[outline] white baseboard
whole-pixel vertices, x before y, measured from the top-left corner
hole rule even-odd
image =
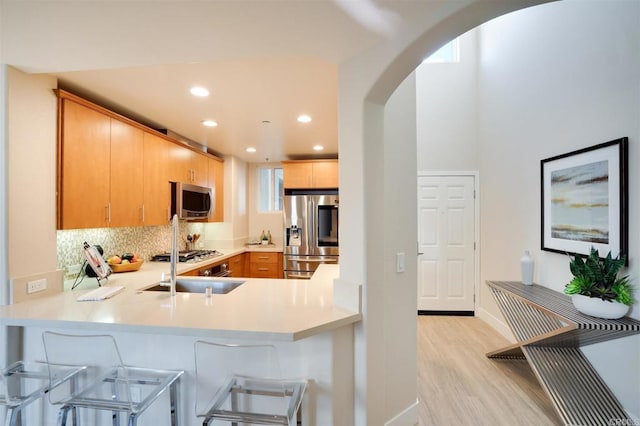
[[[416,401],[401,412],[396,415],[391,419],[383,424],[386,426],[414,426],[418,424],[418,401],[416,398]]]
[[[487,323],[497,331],[504,337],[512,343],[516,342],[515,338],[509,327],[500,319],[491,314],[486,310],[480,307],[476,311],[476,316],[478,317]]]

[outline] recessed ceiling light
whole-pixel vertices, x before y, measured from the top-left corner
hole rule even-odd
[[[325,148],[321,145],[315,145],[314,147],[313,145],[313,150],[317,151],[321,151]]]
[[[257,151],[256,148],[252,147],[248,147],[244,150],[248,153],[255,153]]]
[[[201,122],[203,126],[210,127],[215,127],[219,124],[215,121],[211,120],[204,120]]]
[[[297,121],[301,123],[308,123],[312,121],[312,118],[308,115],[305,114],[298,116]]]
[[[203,87],[197,86],[195,86],[190,89],[190,93],[195,96],[202,97],[210,96],[208,95],[210,94],[209,90]]]

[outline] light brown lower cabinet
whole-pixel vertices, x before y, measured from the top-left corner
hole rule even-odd
[[[186,276],[195,276],[202,275],[203,271],[211,269],[223,264],[227,264],[227,267],[230,272],[230,277],[261,278],[274,278],[279,279],[283,278],[283,260],[282,253],[276,252],[250,252],[236,255],[224,260],[187,272],[179,274]]]
[[[282,253],[274,252],[249,252],[249,277],[254,278],[283,278]]]
[[[242,253],[243,254],[236,255],[228,259],[228,268],[230,272],[230,277],[246,277],[245,268],[246,254]]]

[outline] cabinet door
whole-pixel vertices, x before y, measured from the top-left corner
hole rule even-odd
[[[138,226],[143,224],[143,131],[130,125],[115,119],[111,119],[111,156],[110,179],[110,227]]]
[[[191,151],[191,184],[197,185],[205,187],[209,186],[208,182],[209,178],[209,157],[203,155],[196,152]]]
[[[110,118],[98,112],[72,101],[64,99],[61,104],[60,165],[59,175],[60,183],[58,225],[60,229],[94,228],[107,226],[109,196],[110,150]]]
[[[323,161],[313,162],[313,188],[337,188],[339,185],[338,162],[337,160],[335,161]]]
[[[211,222],[224,222],[224,163],[218,159],[208,158],[209,168],[209,173],[208,186],[213,188],[215,201],[214,212],[212,216],[208,221]]]
[[[246,258],[245,254],[240,254],[229,258],[228,262],[230,273],[231,271],[230,277],[246,277],[245,268],[245,258]]]
[[[250,277],[259,278],[282,278],[282,259],[281,254],[274,252],[268,252],[264,253],[260,252],[251,252],[249,255],[249,273]]]
[[[144,141],[143,169],[144,175],[143,181],[144,185],[143,202],[144,200],[144,225],[149,226],[162,225],[166,225],[170,217],[170,207],[171,199],[169,179],[169,171],[168,155],[170,142],[152,134],[145,132],[143,137]]]
[[[189,149],[174,143],[169,143],[168,160],[170,165],[169,170],[169,177],[172,182],[191,183],[191,159],[193,152]]]
[[[312,163],[308,162],[297,162],[295,163],[283,163],[283,184],[284,188],[310,188],[312,184],[311,176],[312,178]]]

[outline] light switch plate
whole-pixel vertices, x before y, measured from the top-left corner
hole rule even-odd
[[[400,252],[396,254],[396,272],[401,273],[405,272],[405,253],[401,252]]]

